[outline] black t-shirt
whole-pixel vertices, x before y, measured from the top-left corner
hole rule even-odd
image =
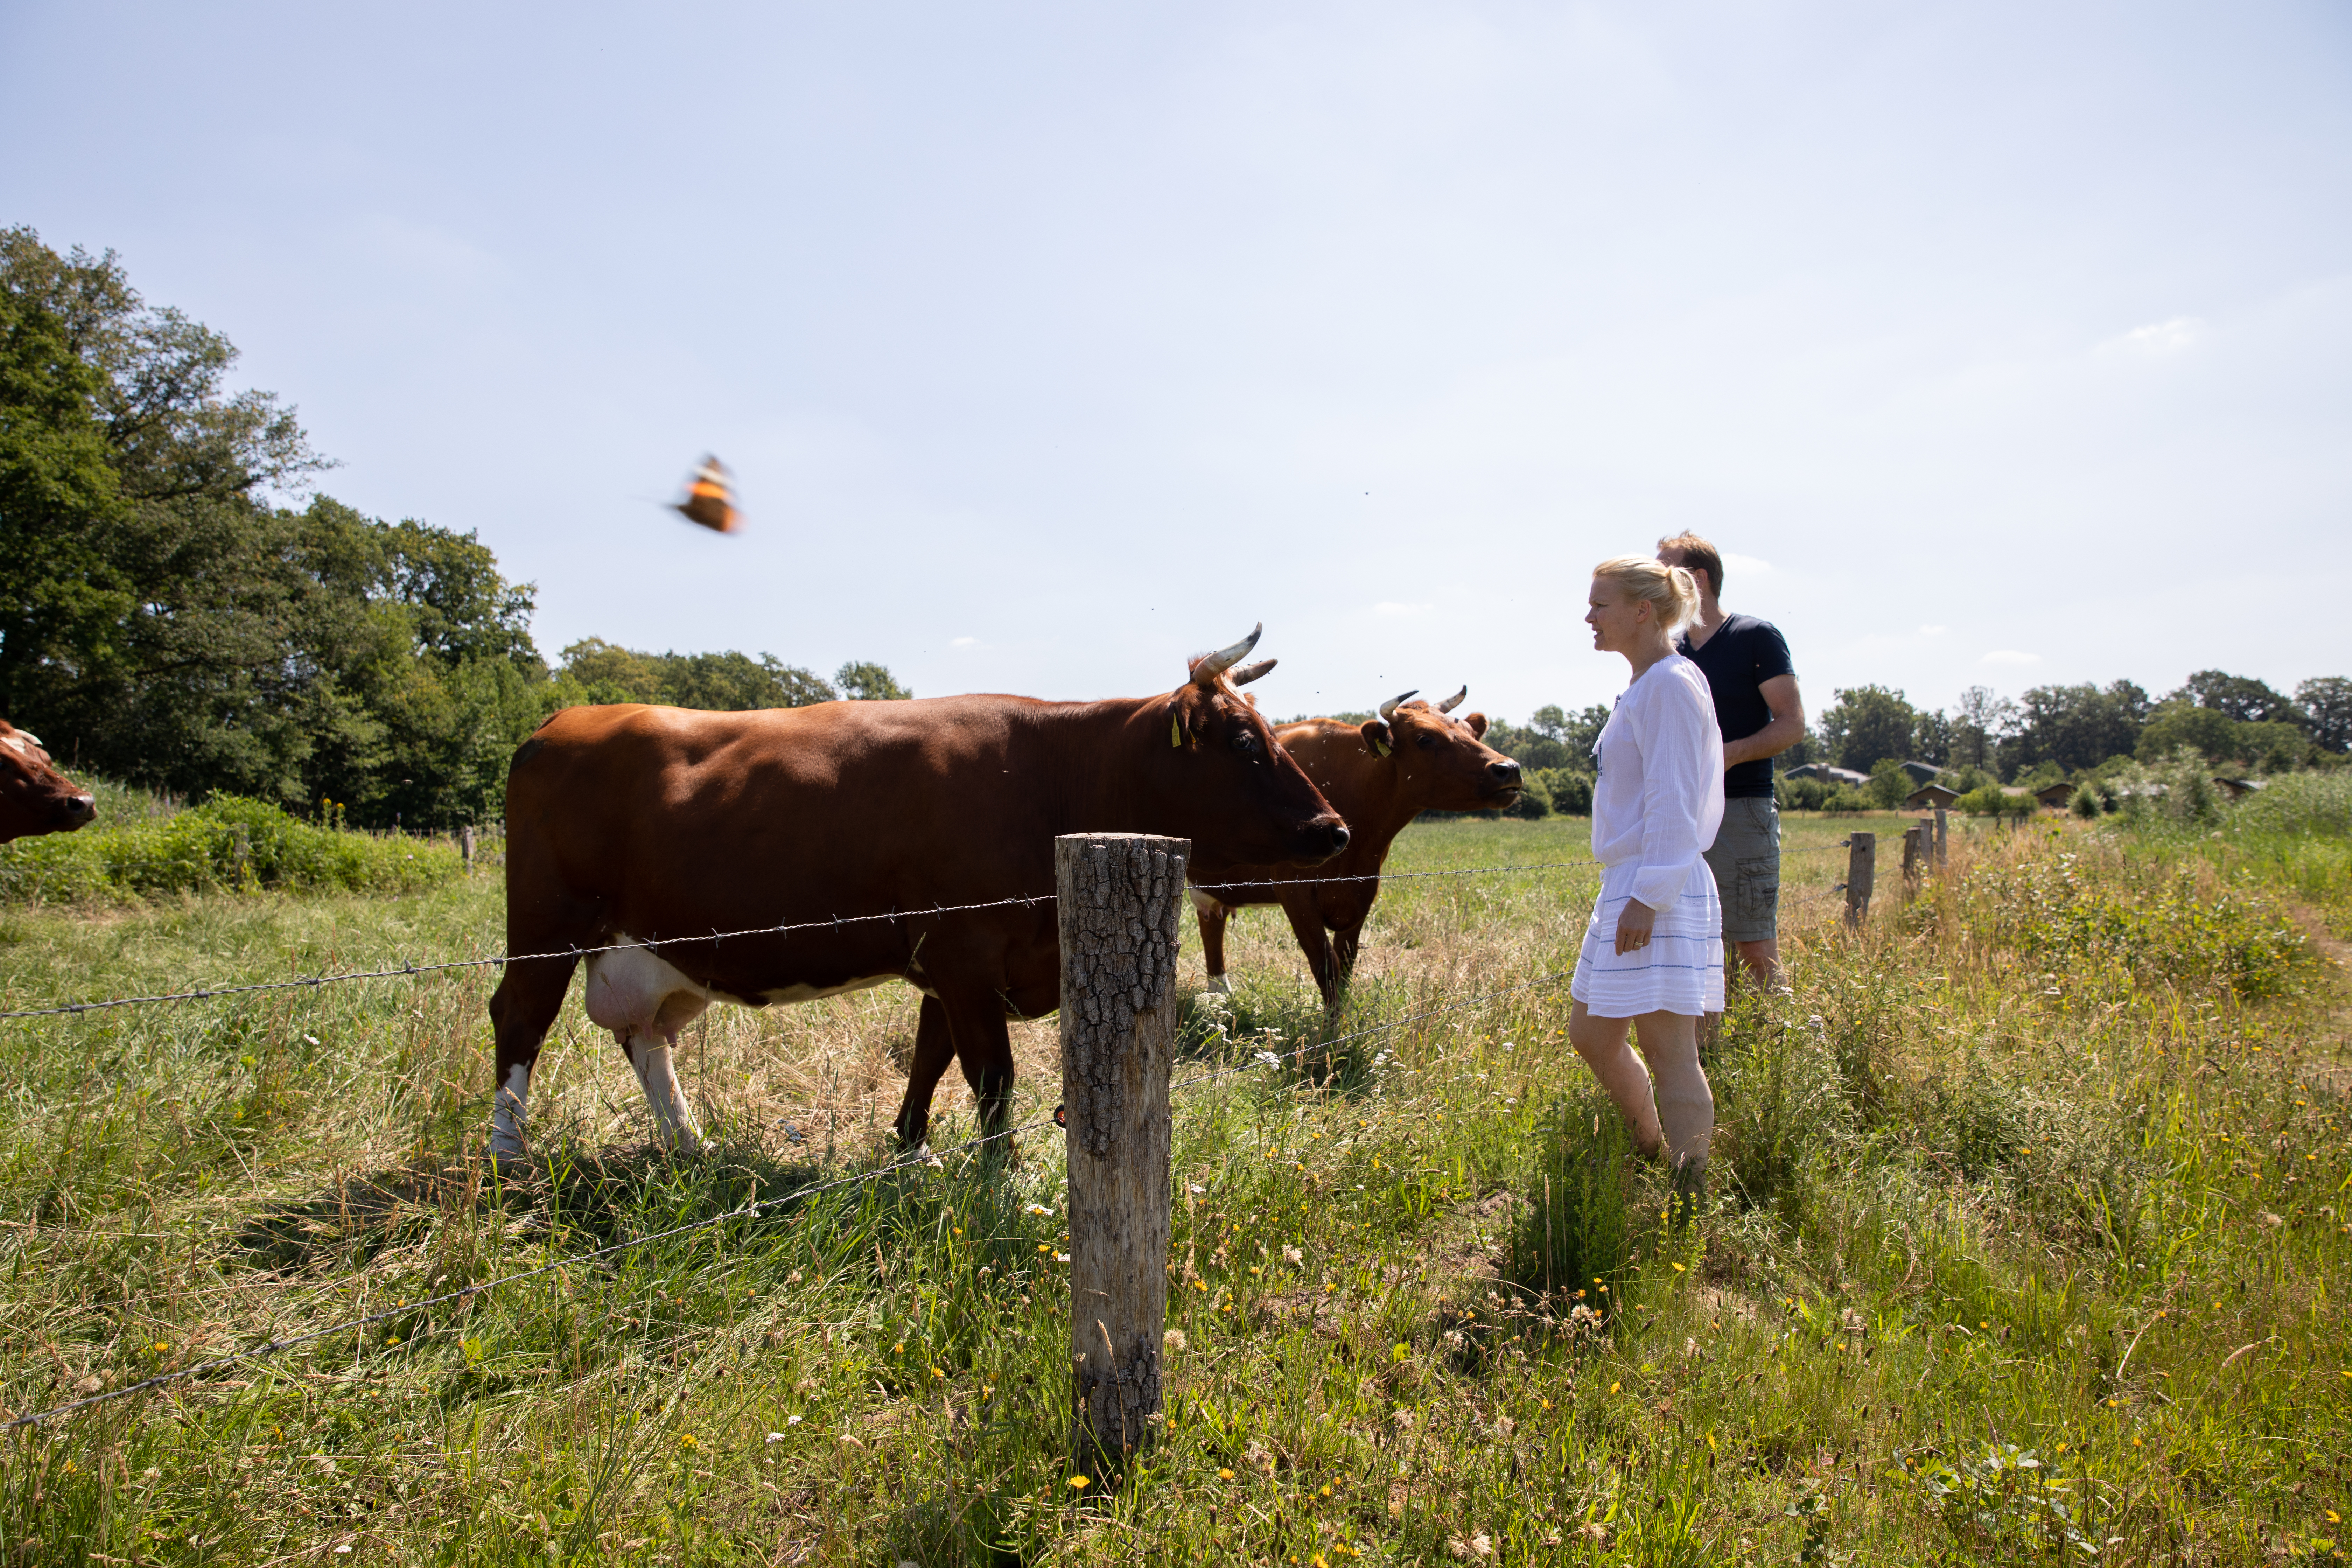
[[[1693,648],[1686,634],[1677,638],[1676,650],[1696,664],[1708,680],[1722,736],[1727,742],[1752,736],[1770,723],[1773,715],[1759,689],[1767,679],[1795,673],[1786,642],[1775,626],[1754,617],[1734,614],[1700,647]],[[1756,759],[1731,766],[1725,774],[1726,797],[1769,797],[1774,791],[1770,760]]]

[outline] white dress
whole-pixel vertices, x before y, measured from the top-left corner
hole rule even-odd
[[[1606,869],[1570,990],[1591,1015],[1615,1018],[1662,1011],[1691,1016],[1721,1011],[1724,1005],[1722,914],[1716,883],[1702,854],[1713,842],[1725,813],[1723,746],[1707,680],[1693,661],[1676,653],[1650,667],[1620,696],[1594,749],[1599,767],[1592,801],[1592,851]],[[1615,952],[1616,923],[1629,897],[1657,911],[1650,943],[1621,954]]]

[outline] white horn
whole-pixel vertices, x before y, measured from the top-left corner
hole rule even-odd
[[[1380,717],[1385,721],[1392,721],[1396,709],[1401,703],[1415,695],[1419,689],[1412,689],[1381,704],[1379,710]]]
[[[1230,679],[1234,687],[1246,685],[1263,677],[1276,667],[1277,659],[1271,658],[1236,668],[1231,672]]]
[[[1466,697],[1466,683],[1454,696],[1440,702],[1437,706],[1440,712],[1449,713],[1458,707]]]
[[[1262,635],[1263,626],[1259,623],[1247,637],[1235,644],[1202,658],[1193,668],[1193,680],[1203,686],[1213,685],[1219,676],[1253,649]]]

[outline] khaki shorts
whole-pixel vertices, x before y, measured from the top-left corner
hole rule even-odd
[[[1704,854],[1717,883],[1723,912],[1723,937],[1727,942],[1774,940],[1777,936],[1777,911],[1780,878],[1778,810],[1769,796],[1727,798],[1723,821],[1713,846]]]

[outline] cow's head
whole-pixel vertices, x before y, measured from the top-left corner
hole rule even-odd
[[[1378,717],[1360,726],[1368,750],[1397,771],[1400,783],[1423,802],[1419,809],[1460,811],[1507,808],[1516,803],[1523,786],[1519,763],[1482,743],[1488,724],[1485,714],[1474,711],[1456,721],[1450,714],[1466,697],[1466,685],[1453,697],[1433,707],[1409,691],[1381,704]]]
[[[0,841],[73,830],[88,825],[95,816],[94,796],[68,781],[52,764],[37,738],[0,720]]]
[[[1195,859],[1251,863],[1321,862],[1347,847],[1349,829],[1277,739],[1272,728],[1238,688],[1274,668],[1273,658],[1240,666],[1262,634],[1262,626],[1234,646],[1191,660],[1188,681],[1148,710],[1156,712],[1151,749],[1163,762],[1154,772],[1163,789],[1160,816],[1185,826],[1171,829],[1193,839]]]

